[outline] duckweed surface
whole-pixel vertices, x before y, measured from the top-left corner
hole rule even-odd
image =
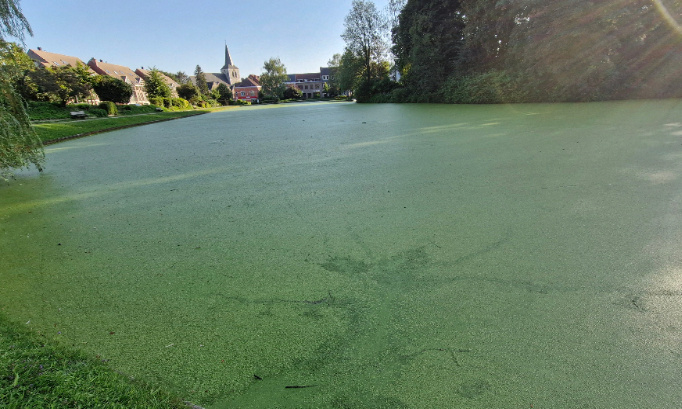
[[[104,360],[124,374],[160,384],[207,408],[608,408],[679,407],[682,401],[682,185],[682,100],[581,104],[481,106],[316,104],[245,108],[100,135],[50,146],[45,173],[22,171],[13,182],[0,184],[0,311],[9,318]]]

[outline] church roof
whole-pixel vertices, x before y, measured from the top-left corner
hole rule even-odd
[[[227,45],[225,47],[225,64],[221,69],[221,70],[226,69],[231,67],[235,67],[232,61]]]

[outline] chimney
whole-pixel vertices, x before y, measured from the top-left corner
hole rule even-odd
[[[41,47],[37,47],[37,50],[42,51],[42,48]]]
[[[99,62],[103,62],[102,58],[101,60],[100,58]]]

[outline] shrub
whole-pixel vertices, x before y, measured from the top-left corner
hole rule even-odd
[[[78,104],[71,104],[67,105],[67,109],[68,108],[72,111],[86,111],[90,110],[93,106],[89,104],[85,103],[80,103]]]
[[[297,88],[293,87],[289,87],[284,91],[283,95],[283,99],[301,99],[302,97],[302,92]]]
[[[171,101],[172,106],[183,110],[187,110],[192,109],[192,107],[190,103],[186,99],[180,98],[172,98]]]
[[[116,115],[118,114],[118,110],[116,104],[110,101],[104,101],[99,104],[99,108],[105,110],[107,113],[107,115]]]
[[[107,111],[103,109],[97,108],[91,108],[88,113],[97,117],[107,117],[108,115]]]
[[[164,106],[164,98],[159,96],[155,97],[150,97],[149,100],[150,104],[161,107],[162,106]]]
[[[28,104],[27,110],[30,120],[64,119],[66,118],[70,118],[69,109],[62,107],[58,104],[47,102],[29,101]]]
[[[486,104],[501,103],[522,102],[528,100],[528,91],[521,85],[521,81],[513,77],[504,71],[489,71],[489,72],[464,76],[451,77],[445,83],[441,93],[444,102],[452,103],[475,104]]]
[[[141,105],[132,104],[126,105],[121,107],[119,113],[125,115],[132,115],[150,113],[156,112],[157,105]]]

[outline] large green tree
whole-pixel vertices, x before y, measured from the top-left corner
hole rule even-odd
[[[16,78],[14,74],[21,69],[19,61],[14,62],[10,60],[3,60],[3,69],[0,69],[0,178],[7,180],[12,174],[11,169],[26,168],[32,164],[41,172],[44,159],[44,153],[41,141],[32,128],[25,108],[24,101],[14,88]],[[24,33],[32,34],[31,29],[19,6],[18,1],[10,0],[0,0],[0,41],[4,42],[7,35],[17,38],[23,42]],[[5,67],[5,64],[14,65],[14,67]]]
[[[165,98],[171,98],[171,89],[165,81],[161,73],[157,68],[153,68],[146,79],[144,85],[145,91],[150,98],[154,98],[158,97]]]
[[[133,94],[133,90],[131,85],[119,79],[103,75],[99,75],[94,78],[93,85],[94,90],[102,101],[109,101],[121,104],[128,104]]]
[[[465,22],[460,2],[456,0],[409,0],[402,10],[399,16],[399,25],[393,30],[393,39],[394,43],[393,52],[396,57],[397,66],[404,76],[403,81],[413,92],[427,95],[436,93],[445,80],[457,70],[460,56],[463,46],[463,33]]]
[[[361,61],[362,65],[364,80],[364,88],[369,88],[372,81],[372,76],[371,69],[372,63],[378,63],[384,60],[388,47],[387,41],[388,29],[388,23],[385,17],[377,9],[373,2],[365,0],[353,0],[350,12],[346,17],[344,25],[345,27],[342,37],[346,44],[346,50],[352,54],[356,60]]]
[[[195,84],[202,95],[208,95],[209,93],[208,85],[203,71],[201,67],[197,65],[194,72],[195,76]]]
[[[263,70],[264,70],[260,78],[260,82],[262,87],[262,92],[265,98],[270,99],[281,99],[286,88],[285,83],[288,79],[286,68],[279,58],[270,58],[269,60],[264,62]]]
[[[85,66],[80,63],[77,67],[65,66],[41,68],[31,70],[26,72],[25,76],[21,80],[20,88],[22,93],[27,99],[53,102],[58,103],[64,106],[70,101],[78,102],[82,99],[86,98],[91,94],[92,88],[92,79]]]

